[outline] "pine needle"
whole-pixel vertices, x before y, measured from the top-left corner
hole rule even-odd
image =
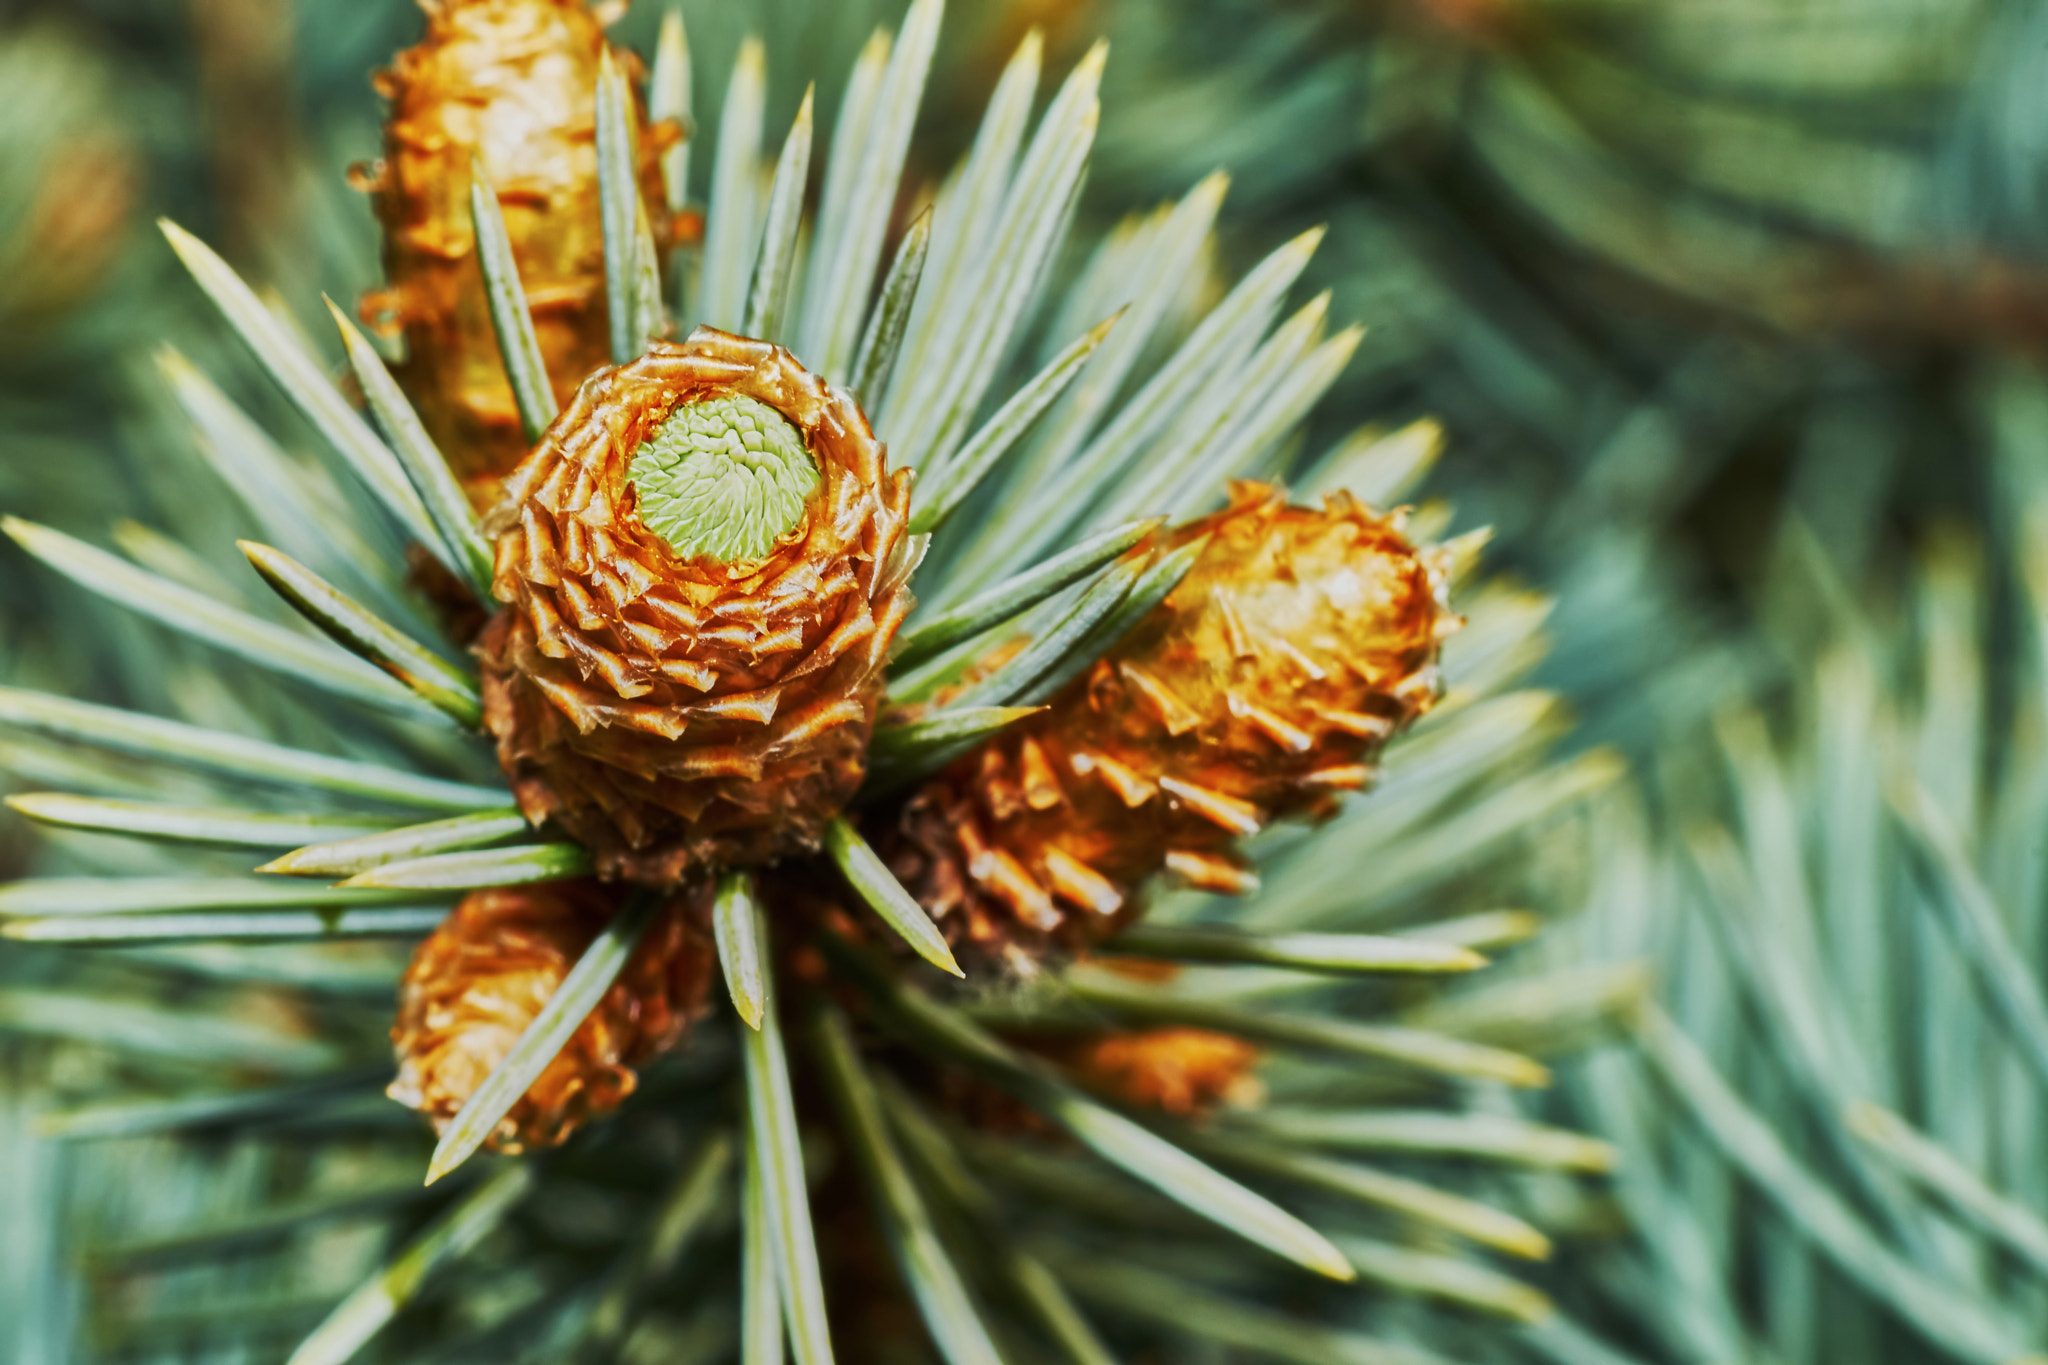
[[[301,564],[273,548],[246,540],[236,542],[251,564],[278,594],[335,642],[391,676],[424,701],[465,727],[478,728],[482,720],[482,704],[477,681],[369,612]]]
[[[1159,1325],[1184,1340],[1191,1338],[1301,1365],[1451,1365],[1436,1353],[1291,1317],[1213,1293],[1206,1288],[1130,1263],[1068,1253],[1053,1257],[1052,1264],[1082,1297],[1110,1312]]]
[[[1392,936],[1327,934],[1257,935],[1226,928],[1179,927],[1139,923],[1131,926],[1106,945],[1109,951],[1174,960],[1269,965],[1340,974],[1368,973],[1466,973],[1486,965],[1484,957],[1456,945]]]
[[[183,585],[166,580],[64,534],[10,517],[0,518],[0,529],[30,554],[94,593],[202,642],[284,676],[345,697],[417,715],[418,701],[409,690],[320,641],[268,622]]]
[[[447,462],[426,431],[412,405],[373,348],[331,298],[322,297],[340,331],[352,371],[391,449],[396,453],[438,529],[445,556],[465,569],[464,578],[484,601],[489,599],[493,555],[480,534],[473,509]]]
[[[1002,1359],[965,1284],[934,1227],[929,1211],[888,1131],[875,1088],[861,1064],[845,1017],[827,1005],[819,1011],[816,1023],[817,1053],[900,1269],[932,1337],[948,1365],[1001,1365]]]
[[[849,373],[881,254],[944,11],[943,0],[913,0],[873,98],[872,113],[862,120],[859,142],[844,148],[860,156],[844,180],[828,186],[828,200],[822,205],[812,287],[799,332],[800,350],[815,371],[834,377]]]
[[[696,303],[696,323],[731,330],[739,326],[761,222],[757,183],[765,99],[765,52],[759,39],[749,35],[740,46],[722,105]]]
[[[255,870],[266,873],[295,876],[341,878],[392,863],[409,861],[431,855],[501,843],[528,833],[531,827],[517,807],[507,807],[431,822],[377,830],[349,838],[303,845]]]
[[[1303,1153],[1274,1145],[1260,1136],[1200,1131],[1184,1139],[1191,1148],[1220,1161],[1396,1213],[1506,1253],[1531,1260],[1548,1260],[1553,1250],[1551,1240],[1520,1217],[1419,1181],[1356,1163]]]
[[[937,469],[913,511],[909,528],[914,532],[936,531],[980,485],[998,463],[1031,428],[1041,414],[1063,393],[1124,315],[1119,309],[1064,348],[1040,373],[1027,382],[950,458]]]
[[[742,1365],[782,1365],[784,1358],[784,1334],[777,1247],[771,1232],[771,1219],[760,1148],[751,1138],[744,1145],[740,1327]]]
[[[1417,1110],[1371,1109],[1347,1110],[1271,1108],[1258,1111],[1242,1120],[1265,1136],[1285,1142],[1349,1150],[1384,1152],[1421,1157],[1461,1157],[1500,1161],[1520,1165],[1598,1173],[1613,1169],[1618,1153],[1612,1144],[1577,1133],[1505,1115]]]
[[[1800,1164],[1776,1133],[1730,1089],[1703,1053],[1658,1009],[1647,1006],[1639,1019],[1638,1035],[1646,1056],[1716,1144],[1844,1274],[1885,1303],[1957,1357],[1981,1365],[2004,1365],[2027,1354],[2019,1334],[1984,1305],[1928,1277],[1889,1250],[1861,1216]]]
[[[797,1365],[830,1365],[833,1355],[803,1164],[803,1155],[772,978],[764,975],[761,1026],[742,1031],[742,1047],[749,1118],[748,1146],[759,1173],[760,1201],[749,1213],[765,1215],[768,1247],[773,1251],[784,1320]],[[755,937],[764,943],[768,937],[757,907]]]
[[[34,821],[58,827],[172,842],[234,848],[279,849],[320,840],[361,838],[384,833],[394,823],[361,817],[275,814],[266,811],[213,807],[189,807],[38,791],[5,797],[5,804]]]
[[[415,1299],[430,1277],[449,1263],[462,1257],[496,1228],[534,1183],[531,1165],[511,1162],[447,1210],[414,1239],[388,1265],[353,1291],[292,1355],[286,1365],[345,1365],[400,1311]]]
[[[1159,556],[1149,566],[1134,560],[1132,566],[1139,569],[1128,592],[1096,621],[1086,627],[1075,644],[1023,689],[1017,700],[1028,703],[1047,703],[1063,688],[1083,674],[1165,601],[1202,555],[1210,539],[1206,535]]]
[[[589,875],[595,867],[591,852],[582,845],[562,842],[457,851],[376,865],[339,883],[346,888],[389,888],[415,891],[472,890],[566,880]]]
[[[210,248],[166,218],[158,223],[178,255],[284,394],[322,434],[408,535],[432,549],[458,577],[466,571],[463,564],[446,562],[449,555],[432,520],[396,455],[380,440],[304,350],[298,338],[271,314],[251,289]]]
[[[558,414],[556,401],[516,263],[498,196],[483,174],[481,163],[473,159],[470,201],[479,266],[485,282],[488,305],[503,362],[527,442],[537,443]]]
[[[667,206],[672,213],[682,210],[688,201],[689,153],[697,131],[692,125],[692,78],[690,54],[681,7],[673,4],[663,12],[649,84],[649,116],[656,121],[674,121],[681,134],[662,155],[662,167]]]
[[[418,938],[430,933],[449,913],[446,905],[323,908],[311,911],[268,909],[257,911],[156,912],[112,915],[92,914],[12,918],[0,923],[0,937],[16,942],[128,948],[173,944],[244,944]]]
[[[1263,1043],[1373,1060],[1441,1074],[1491,1080],[1518,1087],[1539,1088],[1551,1083],[1549,1069],[1522,1054],[1471,1042],[1439,1032],[1391,1025],[1368,1025],[1330,1016],[1279,1012],[1211,1002],[1166,989],[1129,982],[1102,971],[1077,968],[1067,973],[1067,986],[1079,1000],[1131,1017],[1212,1029]]]
[[[955,759],[1020,720],[1043,711],[1044,707],[953,707],[922,720],[877,728],[871,741],[868,772],[862,787],[862,796],[867,799],[892,792],[939,771]]]
[[[965,977],[941,931],[844,817],[836,817],[825,826],[824,850],[859,897],[924,960],[956,977]]]
[[[876,404],[888,388],[914,306],[928,253],[933,211],[927,206],[909,225],[894,257],[866,327],[847,387],[863,403]]]
[[[0,918],[72,915],[124,915],[183,910],[325,908],[394,904],[413,898],[383,890],[330,887],[283,879],[231,877],[168,876],[164,877],[55,877],[26,879],[0,884]]]
[[[1109,489],[1129,474],[1156,445],[1170,424],[1183,417],[1202,396],[1242,381],[1236,372],[1264,334],[1281,302],[1308,263],[1324,233],[1315,228],[1275,250],[1210,311],[1175,352],[1061,471],[1061,478],[1074,488]],[[1030,504],[1030,514],[987,529],[960,562],[960,590],[975,588],[1046,554],[1082,516],[1101,509],[1068,499],[1043,499]]]
[[[1363,1280],[1402,1292],[1421,1295],[1480,1310],[1535,1326],[1553,1320],[1556,1308],[1546,1294],[1478,1262],[1353,1235],[1340,1235],[1336,1240]]]
[[[504,790],[445,781],[401,770],[326,756],[172,721],[12,688],[0,688],[0,725],[237,779],[252,779],[285,786],[313,788],[399,806],[457,811],[502,807],[507,796]]]
[[[1068,670],[1068,662],[1078,660],[1081,669],[1100,654],[1087,654],[1088,643],[1099,628],[1136,589],[1150,565],[1151,555],[1129,557],[1108,567],[1083,591],[1064,615],[1001,666],[953,698],[948,709],[964,709],[1025,703],[1046,681]]]
[[[1323,1235],[1272,1202],[1214,1170],[1174,1144],[1079,1093],[1046,1066],[1027,1061],[969,1019],[889,975],[849,945],[828,936],[824,946],[875,1003],[885,1021],[924,1044],[988,1075],[1108,1162],[1149,1185],[1176,1202],[1253,1243],[1326,1277],[1345,1282],[1355,1273]]]
[[[634,107],[630,90],[607,45],[601,48],[595,101],[598,179],[611,353],[614,363],[623,364],[641,355],[649,338],[661,333],[658,284],[651,303],[657,312],[648,313],[649,301],[640,280],[644,261],[638,234],[645,215],[640,193]]]
[[[808,87],[776,165],[767,212],[742,315],[741,332],[748,337],[780,342],[791,282],[811,155],[815,85]]]
[[[900,636],[891,661],[892,672],[898,675],[1015,618],[1065,588],[1087,577],[1137,545],[1162,526],[1163,518],[1136,520],[1087,538],[1067,550],[935,616]]]
[[[1940,1144],[1912,1128],[1899,1115],[1865,1101],[1854,1106],[1846,1118],[1852,1132],[1893,1163],[1902,1175],[1936,1194],[1949,1207],[2031,1264],[2037,1273],[2048,1274],[2048,1220],[2001,1194]]]
[[[766,999],[762,945],[756,934],[760,921],[751,876],[733,871],[719,877],[713,920],[714,935],[723,975],[736,1011],[748,1028],[759,1030]]]

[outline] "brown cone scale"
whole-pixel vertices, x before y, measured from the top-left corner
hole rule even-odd
[[[391,1032],[400,1070],[387,1092],[445,1129],[472,1093],[501,1061],[619,907],[620,893],[588,881],[486,890],[470,894],[417,950],[402,980],[400,1007]],[[511,1152],[561,1143],[581,1122],[614,1110],[637,1086],[633,1067],[674,1045],[705,1004],[716,952],[700,926],[709,908],[679,900],[657,915],[607,994],[492,1134],[488,1145]]]
[[[595,145],[595,94],[605,35],[598,18],[579,0],[428,0],[426,36],[375,79],[390,104],[384,161],[369,180],[383,232],[387,289],[364,299],[365,320],[384,330],[402,326],[409,358],[396,372],[432,437],[480,504],[493,500],[497,481],[528,453],[474,252],[470,197],[472,156],[497,192],[556,401],[566,403],[584,378],[609,361],[603,244]],[[643,201],[659,237],[667,220],[659,157],[670,128],[646,131],[643,108],[639,171]],[[614,60],[637,72],[633,54],[613,48]]]
[[[1445,607],[1445,574],[1437,555],[1409,544],[1396,517],[1382,517],[1339,492],[1319,510],[1289,506],[1280,490],[1250,482],[1233,485],[1230,507],[1173,532],[1167,547],[1209,537],[1197,561],[1171,595],[1086,674],[1056,696],[1046,711],[1012,727],[918,791],[881,836],[891,867],[958,946],[975,946],[1024,967],[1054,945],[1078,951],[1134,916],[1138,887],[1161,869],[1203,889],[1239,893],[1254,883],[1235,846],[1274,818],[1327,815],[1338,793],[1365,787],[1384,741],[1434,704],[1440,642],[1460,624]]]
[[[658,343],[643,358],[591,378],[514,476],[485,529],[496,537],[495,595],[506,604],[479,641],[487,722],[523,810],[535,823],[550,819],[594,851],[601,875],[667,885],[697,866],[745,866],[816,850],[823,827],[860,785],[889,645],[909,608],[908,471],[887,472],[882,448],[851,396],[807,373],[781,348],[701,327],[682,345]],[[635,450],[681,404],[733,394],[770,406],[797,429],[821,476],[800,517],[763,558],[727,564],[679,557],[640,521],[627,468]]]

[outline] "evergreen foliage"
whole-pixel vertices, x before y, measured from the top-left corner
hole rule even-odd
[[[531,830],[471,734],[483,701],[461,629],[423,598],[407,548],[461,586],[490,578],[489,543],[393,376],[398,355],[320,295],[347,303],[378,284],[376,221],[338,169],[380,145],[367,78],[418,26],[410,5],[32,3],[0,19],[0,1357],[35,1362],[782,1359],[2018,1364],[2044,1351],[2048,945],[2038,835],[2047,798],[2041,19],[2032,6],[1868,0],[1797,6],[1083,0],[1008,5],[643,0],[612,31],[650,58],[653,116],[696,130],[663,161],[670,208],[704,215],[702,244],[661,261],[635,211],[630,99],[601,89],[607,349],[624,359],[665,318],[767,335],[861,399],[891,457],[916,469],[919,607],[900,637],[853,818],[805,869],[872,937],[821,937],[789,972],[792,930],[766,888],[725,878],[712,912],[719,998],[638,1093],[556,1150],[470,1156],[647,932],[636,905],[605,934],[440,1147],[383,1095],[405,951],[465,892],[580,876],[589,854]],[[1445,648],[1445,697],[1327,825],[1262,829],[1247,847],[1257,888],[1238,898],[1157,888],[1145,917],[1080,961],[1026,981],[971,977],[861,833],[863,813],[897,801],[961,754],[1018,731],[1058,688],[1169,593],[1188,562],[1129,553],[1160,527],[1219,505],[1227,477],[1390,505],[1430,487],[1409,531],[1491,527],[1487,559],[1544,590],[1479,575],[1486,532],[1445,542],[1466,627]],[[478,183],[471,204],[493,323],[526,439],[556,414],[499,194]],[[968,672],[990,645],[1027,628],[1037,642],[994,672]]]

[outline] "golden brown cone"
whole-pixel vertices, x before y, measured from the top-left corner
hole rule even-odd
[[[1183,1117],[1201,1117],[1228,1103],[1239,1103],[1258,1097],[1262,1091],[1252,1074],[1263,1053],[1255,1045],[1232,1035],[1192,1027],[1166,1027],[1132,1032],[1110,1032],[1087,1039],[1073,1050],[1066,1063],[1084,1085],[1132,1106],[1156,1109]]]
[[[595,90],[605,38],[599,19],[579,0],[469,0],[427,5],[427,35],[375,78],[378,90],[390,100],[385,158],[370,181],[383,231],[387,289],[364,299],[365,321],[386,329],[403,327],[408,360],[396,371],[432,437],[481,506],[494,499],[498,480],[527,454],[474,249],[470,199],[472,156],[498,194],[546,366],[560,403],[566,403],[583,379],[609,361],[604,262],[595,148]],[[662,238],[668,221],[659,157],[678,130],[646,128],[636,80],[632,82],[641,125],[639,178],[649,221]],[[615,47],[613,58],[637,74],[637,58]]]
[[[601,875],[667,885],[698,865],[750,865],[817,849],[821,830],[860,784],[889,645],[909,608],[908,471],[886,472],[883,451],[851,396],[808,374],[781,348],[701,327],[682,345],[658,343],[641,359],[593,377],[514,476],[485,528],[496,537],[495,595],[507,604],[480,638],[486,719],[523,811],[536,823],[549,818],[595,851]],[[725,565],[706,558],[684,561],[641,523],[626,469],[637,447],[681,403],[732,395],[754,398],[793,423],[822,475],[801,516],[765,558]]]
[[[470,894],[417,950],[402,980],[400,1007],[391,1031],[400,1071],[386,1093],[423,1114],[442,1132],[541,1009],[620,905],[622,893],[592,881],[487,890]],[[570,1040],[494,1131],[488,1145],[509,1152],[559,1143],[584,1121],[615,1109],[637,1087],[634,1067],[674,1045],[704,1006],[716,952],[701,926],[709,915],[705,895],[681,896],[654,919],[615,983]]]
[[[1166,601],[1041,713],[1011,728],[922,788],[879,835],[892,867],[958,947],[980,948],[1025,969],[1055,943],[1077,951],[1134,916],[1139,886],[1162,868],[1205,890],[1242,891],[1253,881],[1234,846],[1273,818],[1327,815],[1339,792],[1362,788],[1386,739],[1429,708],[1437,696],[1439,642],[1460,624],[1446,609],[1444,567],[1435,553],[1412,547],[1395,517],[1382,517],[1340,492],[1318,510],[1289,506],[1279,489],[1250,482],[1233,484],[1231,505],[1170,535],[1168,547],[1210,537],[1195,565]]]

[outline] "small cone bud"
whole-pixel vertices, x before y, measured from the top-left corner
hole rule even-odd
[[[585,377],[609,362],[605,269],[594,135],[596,84],[606,40],[599,18],[580,0],[446,0],[427,6],[427,35],[376,78],[390,104],[384,165],[362,182],[374,193],[383,233],[387,289],[364,300],[365,320],[386,330],[402,326],[408,355],[397,373],[433,438],[480,504],[493,500],[497,481],[528,453],[476,259],[471,213],[472,157],[497,193],[547,369],[559,402],[565,404]],[[659,156],[676,129],[647,130],[642,109],[639,166],[643,201],[659,235],[667,222]],[[638,72],[633,54],[614,48],[613,59]]]
[[[400,1007],[391,1032],[400,1069],[387,1094],[426,1115],[440,1133],[508,1052],[618,908],[619,894],[593,882],[572,882],[474,892],[419,946],[402,980]],[[560,1143],[584,1121],[614,1110],[637,1087],[634,1067],[674,1045],[705,1004],[716,952],[698,923],[709,909],[679,901],[655,918],[611,989],[487,1140],[489,1146],[511,1152]]]
[[[1135,915],[1138,887],[1161,869],[1203,889],[1239,893],[1256,883],[1235,845],[1274,818],[1327,815],[1338,793],[1364,786],[1383,742],[1435,702],[1440,640],[1459,624],[1444,605],[1445,577],[1437,555],[1415,550],[1395,524],[1338,492],[1319,511],[1292,506],[1271,486],[1240,482],[1228,508],[1174,532],[1169,546],[1209,537],[1195,565],[1165,602],[1039,714],[1004,732],[913,795],[882,839],[892,868],[959,947],[963,942],[1015,963],[1057,943],[1081,949]]]
[[[1066,1063],[1085,1086],[1130,1106],[1155,1109],[1183,1117],[1205,1116],[1224,1104],[1247,1105],[1263,1097],[1263,1090],[1252,1073],[1263,1055],[1257,1046],[1232,1035],[1191,1027],[1167,1027],[1133,1032],[1110,1032],[1087,1039],[1070,1052]]]
[[[696,866],[751,865],[817,849],[823,827],[860,785],[888,647],[909,607],[908,471],[885,472],[884,452],[852,398],[806,372],[783,349],[701,327],[684,345],[658,343],[641,359],[592,378],[515,475],[487,528],[497,538],[495,595],[507,604],[480,639],[487,724],[528,818],[553,821],[595,851],[601,875],[668,885]]]

